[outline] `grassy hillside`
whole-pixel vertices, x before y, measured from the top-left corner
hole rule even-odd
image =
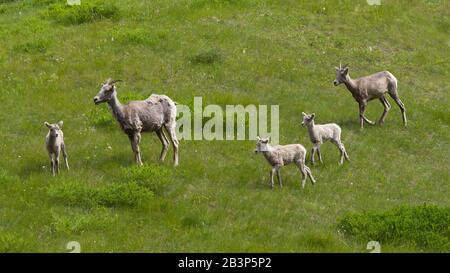
[[[0,1],[0,129],[0,251],[66,252],[66,242],[80,241],[82,251],[114,252],[118,251],[173,252],[229,251],[320,252],[366,252],[366,242],[343,234],[336,223],[348,213],[381,212],[399,206],[412,206],[428,203],[449,209],[450,99],[450,11],[449,0],[410,1],[382,0],[381,6],[370,6],[363,0],[305,1],[210,0],[158,1],[83,1],[83,7],[68,9],[58,0]],[[194,96],[202,96],[205,104],[275,104],[280,106],[280,143],[303,143],[309,152],[311,146],[306,129],[300,126],[301,112],[315,112],[317,123],[336,122],[343,128],[343,140],[352,161],[341,166],[337,164],[339,153],[333,144],[322,145],[324,164],[311,167],[318,184],[300,189],[300,172],[293,166],[283,168],[284,188],[271,191],[268,186],[269,167],[262,156],[253,154],[255,141],[180,141],[180,167],[171,168],[171,150],[165,163],[157,163],[161,145],[155,134],[144,134],[141,147],[145,168],[135,168],[128,140],[111,118],[106,105],[94,106],[92,100],[107,77],[124,79],[117,89],[122,102],[156,93],[167,94],[179,103],[191,105]],[[334,67],[340,63],[350,63],[350,76],[357,77],[383,70],[391,71],[399,79],[399,93],[406,107],[409,123],[407,129],[402,126],[400,111],[389,97],[392,107],[384,126],[366,126],[364,131],[359,131],[357,103],[343,86],[333,87]],[[47,131],[43,121],[54,122],[62,119],[71,168],[52,178],[43,140]],[[382,251],[450,251],[449,246],[433,247],[387,240],[381,243]],[[377,120],[382,112],[382,104],[373,100],[366,111],[368,119]]]

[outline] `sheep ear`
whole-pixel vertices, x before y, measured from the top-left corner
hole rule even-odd
[[[49,128],[51,128],[51,126],[48,122],[44,122],[44,125]]]
[[[302,116],[306,116],[306,113],[302,112]]]
[[[58,124],[59,128],[62,129],[63,123],[63,121],[59,121]]]
[[[257,135],[257,140],[260,141],[262,139],[258,136]]]
[[[336,68],[335,66],[335,70],[338,71],[341,69],[337,67]]]

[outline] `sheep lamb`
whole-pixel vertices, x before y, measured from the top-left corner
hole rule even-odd
[[[340,151],[340,159],[339,163],[343,165],[344,157],[348,161],[350,161],[344,145],[341,140],[341,129],[338,124],[333,123],[323,124],[315,124],[315,114],[307,114],[302,112],[303,117],[302,126],[307,126],[310,138],[310,139],[313,144],[311,159],[311,163],[314,164],[315,162],[315,153],[317,152],[319,159],[320,163],[323,163],[321,154],[320,150],[320,146],[326,141],[330,141],[336,145]]]
[[[291,163],[296,164],[302,174],[302,188],[305,188],[306,178],[308,176],[314,186],[315,181],[308,166],[305,165],[306,149],[300,144],[279,145],[273,146],[269,144],[269,138],[263,139],[258,136],[257,139],[257,143],[255,153],[262,153],[266,159],[272,167],[270,174],[270,183],[272,190],[274,186],[274,175],[276,171],[280,187],[282,187],[282,181],[280,173],[280,168]]]
[[[49,130],[46,136],[46,146],[50,160],[51,164],[51,170],[54,177],[56,173],[59,173],[59,161],[60,153],[62,152],[67,169],[69,170],[68,160],[64,140],[64,135],[62,131],[63,121],[59,121],[59,122],[55,124],[51,124],[47,122],[43,123]]]

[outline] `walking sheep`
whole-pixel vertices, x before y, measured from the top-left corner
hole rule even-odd
[[[50,158],[52,173],[54,177],[56,173],[59,173],[59,157],[61,152],[62,152],[67,169],[69,170],[67,155],[64,142],[64,136],[62,131],[63,121],[59,121],[58,123],[54,124],[50,124],[47,122],[44,123],[45,126],[48,127],[49,131],[46,136],[46,147]]]
[[[274,179],[273,177],[275,172],[277,173],[278,181],[281,188],[282,186],[282,182],[280,172],[280,168],[291,163],[295,163],[301,171],[302,175],[302,188],[306,187],[305,186],[306,180],[306,176],[310,177],[309,178],[314,186],[315,181],[308,166],[305,165],[306,149],[300,144],[278,145],[272,147],[269,143],[269,139],[261,139],[258,135],[256,148],[255,153],[261,152],[272,167],[270,174],[270,180],[272,190],[274,185]]]
[[[347,153],[343,143],[341,141],[341,129],[338,125],[334,123],[330,123],[321,125],[317,124],[317,126],[314,121],[315,115],[314,113],[310,115],[302,112],[303,117],[302,126],[307,126],[310,138],[310,139],[313,144],[311,159],[311,163],[314,164],[316,159],[314,159],[316,151],[318,155],[320,163],[323,163],[321,154],[320,150],[320,146],[325,142],[329,140],[337,146],[340,151],[340,159],[339,163],[343,165],[344,157],[349,161],[349,157]]]
[[[178,147],[179,143],[177,139],[175,131],[176,121],[176,107],[174,102],[168,97],[164,95],[159,95],[153,94],[145,100],[137,101],[132,101],[124,105],[122,105],[117,97],[117,93],[115,83],[121,81],[108,79],[102,86],[99,92],[94,98],[94,103],[97,105],[104,102],[107,102],[114,118],[117,120],[121,128],[128,136],[135,156],[135,160],[138,165],[142,165],[139,145],[142,132],[155,132],[162,143],[162,150],[160,156],[162,162],[165,158],[169,144],[167,137],[164,132],[163,127],[167,131],[174,149],[174,166],[178,166]]]
[[[348,72],[349,70],[348,64],[343,67],[335,67],[336,71],[336,78],[333,82],[335,86],[344,83],[355,99],[359,104],[360,127],[362,130],[364,121],[374,126],[375,123],[367,119],[364,115],[365,110],[368,102],[374,99],[379,99],[384,107],[384,111],[379,120],[379,124],[383,124],[386,116],[391,107],[384,94],[387,93],[392,97],[399,107],[402,113],[403,122],[405,127],[407,124],[407,120],[405,111],[405,107],[398,95],[398,87],[397,80],[394,75],[387,71],[380,72],[367,76],[356,79],[351,79]]]

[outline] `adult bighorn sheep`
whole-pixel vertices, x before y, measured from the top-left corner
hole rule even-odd
[[[175,131],[176,123],[176,105],[168,96],[153,94],[145,100],[137,101],[130,101],[129,103],[122,105],[118,98],[115,84],[122,80],[116,80],[108,79],[101,87],[100,91],[94,98],[94,103],[97,105],[104,102],[107,102],[114,118],[117,120],[121,128],[128,136],[135,156],[135,160],[138,165],[142,165],[139,145],[142,132],[155,132],[163,145],[160,157],[161,162],[165,159],[169,144],[167,137],[163,129],[165,129],[169,135],[169,137],[174,149],[174,166],[178,166],[178,147],[179,143],[177,139]]]
[[[333,82],[335,86],[344,83],[355,99],[359,104],[360,127],[362,130],[364,121],[374,126],[375,122],[368,120],[364,115],[365,110],[368,102],[374,99],[379,99],[384,107],[384,111],[380,118],[379,123],[383,124],[386,116],[391,107],[391,106],[385,96],[385,92],[389,94],[400,108],[402,115],[404,126],[406,126],[407,122],[404,103],[403,104],[398,95],[398,87],[397,80],[394,75],[387,71],[380,72],[367,76],[355,79],[351,78],[348,72],[349,71],[348,64],[344,66],[335,67],[336,71],[336,78]]]

